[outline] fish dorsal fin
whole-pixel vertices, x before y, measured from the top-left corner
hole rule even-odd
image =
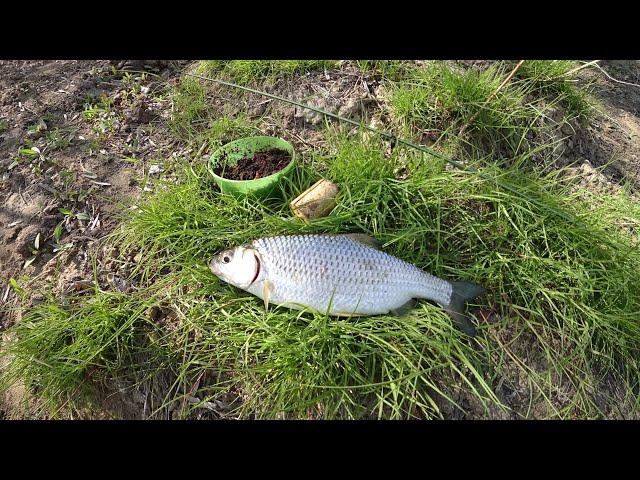
[[[358,242],[376,249],[381,250],[382,246],[382,243],[373,237],[366,234],[358,233],[352,233],[348,234],[343,234],[341,235],[352,239]]]

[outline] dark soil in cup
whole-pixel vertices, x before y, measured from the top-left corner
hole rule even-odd
[[[230,180],[252,180],[268,176],[281,170],[288,165],[291,160],[291,154],[285,150],[275,149],[255,153],[253,157],[246,157],[241,159],[232,167],[220,166],[214,170],[217,175]]]

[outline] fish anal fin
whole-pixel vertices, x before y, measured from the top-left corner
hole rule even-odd
[[[373,237],[366,234],[360,233],[351,233],[349,234],[341,234],[344,236],[350,238],[355,241],[379,250],[382,248],[382,243]]]
[[[413,298],[412,298],[404,304],[396,308],[391,310],[391,313],[398,316],[406,316],[415,306],[417,302],[417,299]]]

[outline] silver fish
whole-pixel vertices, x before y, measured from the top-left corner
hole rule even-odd
[[[465,302],[482,294],[484,290],[481,286],[467,282],[450,282],[432,275],[400,259],[381,251],[375,239],[363,234],[344,234],[340,235],[298,235],[267,237],[221,252],[213,258],[209,265],[212,272],[221,279],[264,300],[266,309],[270,303],[296,309],[309,309],[335,316],[372,315],[404,312],[413,305],[416,299],[428,299],[440,304],[466,333],[474,335],[476,330],[464,313]]]

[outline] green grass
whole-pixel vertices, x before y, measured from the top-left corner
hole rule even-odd
[[[563,124],[575,118],[587,119],[591,110],[587,90],[576,88],[570,77],[562,77],[569,69],[571,62],[562,63],[525,61],[518,72],[518,76],[507,85],[499,88],[513,67],[502,62],[493,64],[483,70],[469,70],[459,71],[442,62],[433,62],[416,69],[408,79],[389,84],[388,106],[401,133],[418,139],[428,135],[446,148],[453,148],[455,152],[460,145],[498,156],[511,157],[524,154],[539,145],[553,143],[554,131],[558,131]],[[566,115],[558,122],[547,117],[547,113],[558,107],[566,108]]]
[[[198,148],[204,143],[208,144],[209,148],[217,147],[231,140],[235,136],[246,136],[258,133],[255,125],[242,114],[232,117],[221,114],[212,108],[208,94],[211,85],[193,77],[184,77],[174,89],[173,96],[172,115],[169,122],[169,126],[175,137]]]
[[[200,124],[206,121],[208,116],[209,108],[206,95],[207,91],[206,87],[197,79],[192,77],[184,77],[180,81],[172,93],[172,115],[169,124],[172,131],[176,137],[185,140],[189,140],[193,138],[194,134],[194,129]]]
[[[73,128],[55,128],[45,134],[45,138],[48,146],[51,150],[59,150],[63,149],[67,147],[71,144],[74,134],[76,134],[77,130]]]
[[[386,60],[358,60],[354,62],[358,68],[364,72],[371,73],[386,80],[397,81],[407,78],[415,69],[413,62],[406,61]]]
[[[96,146],[110,136],[115,131],[116,125],[116,114],[113,108],[112,101],[109,97],[103,94],[95,104],[90,98],[84,105],[84,109],[82,113],[83,118],[91,125],[92,137],[92,145]]]
[[[555,96],[559,97],[568,117],[583,120],[588,119],[593,112],[593,101],[590,96],[591,86],[587,84],[582,84],[578,87],[576,78],[572,71],[579,66],[578,62],[557,60],[529,60],[524,62],[514,76],[533,86],[535,95]]]
[[[41,363],[29,377],[57,387],[52,392],[68,391],[68,377],[76,384],[91,365],[109,377],[124,365],[137,384],[157,384],[156,370],[173,376],[156,410],[174,407],[184,416],[195,407],[185,400],[192,396],[202,403],[232,398],[227,416],[245,418],[431,418],[464,406],[459,403],[460,394],[479,402],[484,413],[501,407],[495,391],[502,378],[514,383],[519,374],[529,379],[528,401],[537,406],[535,417],[592,418],[602,415],[593,397],[602,375],[613,377],[631,392],[637,390],[638,369],[640,286],[632,280],[640,267],[637,232],[611,222],[621,210],[637,225],[640,221],[639,207],[624,197],[601,198],[596,204],[555,176],[526,175],[514,170],[483,169],[484,174],[527,191],[527,195],[577,218],[571,223],[474,174],[448,172],[434,159],[398,149],[388,160],[381,145],[331,136],[332,150],[315,158],[290,185],[292,196],[313,182],[316,170],[342,185],[339,203],[332,215],[309,226],[296,221],[285,206],[275,201],[262,204],[235,201],[215,193],[202,168],[186,168],[182,182],[151,196],[111,239],[124,255],[140,250],[143,259],[130,274],[138,288],[133,295],[109,297],[117,302],[104,309],[105,291],[61,310],[50,305],[16,333],[21,340],[8,350],[28,366],[35,354]],[[222,283],[208,271],[207,262],[218,250],[267,234],[366,231],[385,242],[385,250],[444,278],[480,281],[490,291],[482,309],[498,314],[493,324],[480,323],[481,338],[472,342],[457,331],[438,306],[422,303],[406,318],[383,316],[345,320],[276,308],[265,313],[261,300]],[[141,317],[142,306],[160,304],[170,320],[155,323]],[[573,393],[565,404],[556,400],[560,383]],[[529,350],[517,351],[513,338],[530,338]],[[397,169],[409,169],[409,179],[396,180]],[[534,416],[523,407],[516,415]],[[71,347],[59,339],[72,338]]]
[[[212,84],[193,77],[184,77],[174,89],[173,94],[172,116],[169,124],[175,136],[186,142],[201,143],[210,134],[205,130],[216,127],[210,123],[229,121],[226,116],[214,113],[208,94],[212,88]],[[257,60],[242,60],[226,61],[213,60],[199,62],[195,69],[195,73],[204,76],[217,77],[232,81],[242,85],[261,83],[272,83],[279,79],[288,78],[314,71],[320,71],[337,66],[337,62],[331,61],[301,60],[279,60],[275,61]],[[231,90],[226,90],[224,94],[238,99],[238,92]],[[246,119],[241,118],[231,121],[239,122],[246,126]],[[244,128],[238,123],[238,128]]]
[[[229,79],[242,85],[255,84],[259,82],[265,82],[272,83],[278,79],[302,75],[314,71],[322,71],[326,69],[336,68],[337,62],[333,61],[317,60],[244,60],[222,61],[215,60],[199,62],[198,73],[205,75],[220,74]]]
[[[89,297],[66,304],[61,304],[52,295],[43,303],[30,309],[11,330],[18,341],[9,342],[3,355],[8,354],[12,359],[10,366],[3,374],[0,389],[18,380],[29,386],[49,408],[43,413],[52,414],[63,404],[80,405],[90,391],[90,386],[113,376],[125,365],[130,365],[134,331],[134,325],[142,313],[132,308],[132,303],[124,294],[97,291]]]
[[[496,91],[503,80],[503,71],[494,66],[482,72],[471,70],[464,72],[458,72],[441,63],[432,63],[416,71],[412,79],[396,84],[392,88],[389,99],[391,109],[401,126],[408,126],[408,133],[414,134],[425,131],[455,137],[465,125],[474,120],[467,130],[476,138],[488,139],[493,145],[508,145],[510,152],[516,152],[530,113],[523,102],[527,92],[523,89],[508,89],[500,91],[485,107],[484,102]]]

